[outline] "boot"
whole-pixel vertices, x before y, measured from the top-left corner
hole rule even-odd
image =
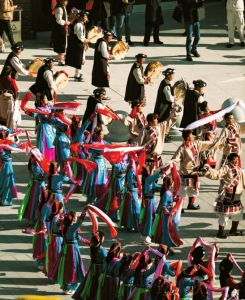
[[[195,201],[195,197],[189,197],[189,203],[187,207],[187,209],[192,210],[199,210],[200,208],[200,206],[199,205],[195,205],[194,203]]]
[[[227,237],[225,233],[224,232],[224,226],[220,226],[219,224],[219,230],[217,234],[217,237],[222,239],[226,239]]]
[[[238,226],[239,222],[232,221],[232,226],[229,232],[229,235],[236,236],[241,236],[243,235],[243,231],[237,231]]]

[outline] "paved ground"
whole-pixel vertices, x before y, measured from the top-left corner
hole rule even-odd
[[[142,34],[144,26],[144,15],[142,11],[142,7],[138,7],[133,16],[132,27],[132,39],[135,43],[135,47],[131,47],[125,60],[110,62],[111,76],[111,87],[107,93],[113,98],[108,104],[115,110],[122,109],[129,112],[130,108],[123,100],[127,75],[137,53],[143,52],[148,55],[147,63],[154,60],[160,60],[165,67],[173,67],[177,69],[176,80],[184,77],[189,81],[200,78],[207,82],[207,86],[205,90],[205,99],[210,102],[213,109],[218,109],[226,98],[234,97],[244,99],[245,66],[244,61],[245,50],[241,48],[238,39],[236,46],[228,51],[225,47],[228,41],[225,11],[223,2],[207,4],[207,19],[201,23],[201,39],[199,49],[202,58],[196,59],[191,63],[185,61],[185,37],[182,37],[183,25],[176,23],[172,20],[172,10],[164,10],[165,25],[161,27],[161,39],[165,44],[161,46],[152,44],[148,47],[142,47]],[[45,276],[37,270],[36,264],[32,259],[31,236],[22,234],[21,230],[29,225],[27,221],[17,222],[17,210],[24,196],[28,179],[27,164],[27,159],[24,154],[13,155],[13,162],[19,193],[19,199],[14,201],[13,207],[1,207],[0,222],[1,235],[0,242],[0,300],[13,299],[18,295],[31,294],[59,296],[63,300],[71,297],[62,295],[58,285],[51,284]],[[181,217],[180,236],[184,242],[183,246],[176,250],[176,255],[169,260],[182,259],[185,263],[188,251],[196,237],[200,234],[207,242],[220,242],[220,261],[230,251],[234,252],[237,259],[243,269],[245,270],[244,237],[230,237],[224,241],[220,241],[215,238],[217,230],[217,219],[212,210],[213,204],[218,188],[218,182],[212,182],[206,179],[202,179],[201,193],[197,201],[203,208],[198,212],[187,212]],[[86,64],[84,70],[85,83],[74,82],[72,78],[66,88],[60,92],[58,96],[60,101],[78,100],[84,104],[94,88],[91,84],[91,71],[93,59],[93,48],[87,52]],[[39,34],[37,40],[24,42],[26,49],[21,55],[22,60],[26,63],[36,57],[45,57],[55,55],[47,46],[49,42],[49,34]],[[123,243],[123,249],[132,252],[142,249],[142,245],[138,244],[140,234],[120,230],[117,239]],[[152,87],[146,87],[147,100],[146,113],[152,112],[158,87],[162,78],[158,77]],[[165,146],[163,157],[164,161],[168,160],[181,142],[181,137],[175,132],[174,142]],[[75,210],[80,213],[85,199],[77,192],[67,205],[68,210]],[[18,83],[22,96],[32,83],[32,79],[19,76]],[[22,125],[29,131],[34,143],[35,135],[33,130],[34,120],[24,115]],[[89,252],[88,247],[81,245],[80,250],[86,266],[89,267]],[[87,218],[82,229],[85,238],[90,238],[91,225]],[[106,230],[106,237],[105,246],[109,247],[112,242]],[[0,54],[0,63],[3,64],[7,54]],[[74,70],[65,66],[70,76],[74,76]],[[82,115],[85,109],[85,104],[78,113]],[[240,226],[245,228],[245,221],[242,221]],[[245,163],[244,154],[242,158],[243,166]],[[235,269],[233,274],[238,275]],[[218,262],[216,267],[218,275]],[[219,286],[218,279],[215,284]],[[239,275],[234,277],[240,279]],[[244,196],[242,200],[245,203]]]

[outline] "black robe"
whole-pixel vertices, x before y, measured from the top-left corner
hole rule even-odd
[[[70,32],[68,40],[68,45],[67,49],[66,54],[65,64],[69,66],[73,67],[77,69],[81,69],[83,60],[84,46],[82,41],[78,39],[77,35],[74,32],[74,27],[76,23],[74,24],[72,24],[70,28]],[[85,33],[86,35],[86,31],[85,26],[82,22],[82,26],[84,26]]]
[[[102,42],[106,42],[107,46],[107,50],[108,49],[108,45],[107,41],[103,38],[99,38],[95,46],[94,58],[94,62],[92,72],[92,85],[93,85],[97,87],[109,87],[109,84],[107,70],[107,59],[103,57],[101,52],[97,50],[99,46]]]
[[[139,84],[136,80],[133,74],[134,69],[139,68],[141,69],[142,75],[143,77],[143,66],[140,66],[135,62],[131,68],[128,78],[126,88],[125,96],[124,100],[126,101],[130,101],[141,100],[144,98],[144,84]]]
[[[184,104],[183,116],[181,122],[180,127],[184,128],[188,126],[190,124],[198,120],[199,120],[200,116],[199,106],[198,99],[201,95],[197,90],[187,90],[186,93],[185,97]],[[199,134],[200,130],[200,128],[197,128],[193,130],[193,134],[195,135]]]
[[[170,111],[172,107],[172,102],[168,101],[163,91],[166,86],[169,86],[171,90],[171,94],[173,95],[173,89],[170,83],[166,82],[165,78],[160,84],[157,95],[156,103],[155,105],[154,112],[156,115],[157,113],[159,117],[158,122],[162,122],[168,119],[170,115]]]
[[[44,79],[43,75],[48,69],[53,75],[53,71],[46,65],[43,65],[38,71],[36,81],[36,83],[29,88],[31,92],[35,95],[38,93],[42,93],[46,95],[48,99],[49,100],[53,100],[52,93],[51,95],[51,90],[48,85],[47,81]]]
[[[88,101],[87,99],[87,104],[85,112],[82,120],[82,124],[84,124],[95,111],[95,109],[96,105],[100,103],[101,105],[101,101],[97,99],[93,96],[89,96]],[[92,126],[93,122],[92,121],[88,127],[87,126],[87,131],[91,132],[92,128]],[[101,123],[99,118],[99,114],[97,114],[97,121],[98,127]]]
[[[53,23],[53,38],[54,52],[59,53],[65,53],[66,51],[66,47],[67,37],[65,27],[57,23],[55,19],[54,19],[55,21]],[[66,21],[65,16],[66,11],[65,7],[61,5],[57,5],[56,8],[61,7],[63,10],[63,14],[62,18],[65,22]]]

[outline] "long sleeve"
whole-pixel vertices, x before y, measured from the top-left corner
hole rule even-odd
[[[237,283],[233,278],[227,278],[226,281],[226,285],[230,287],[230,288],[237,289],[239,290],[241,287],[241,283]]]
[[[6,1],[1,1],[1,8],[2,12],[10,12],[14,11],[14,6],[11,6],[9,1],[8,1],[4,0]]]
[[[156,270],[156,266],[157,265],[153,264],[150,269],[146,270],[147,271],[142,272],[143,278],[145,278],[149,276],[155,272]]]
[[[74,27],[74,34],[76,34],[78,39],[82,42],[84,42],[86,38],[85,36],[85,32],[84,27],[82,23],[76,23]]]
[[[219,170],[213,169],[210,167],[208,171],[205,173],[205,177],[206,177],[212,180],[219,180],[225,177],[226,175],[229,171],[229,167],[227,166],[225,166]]]
[[[169,118],[165,121],[159,123],[161,130],[163,134],[162,139],[163,137],[163,141],[165,137],[165,133],[167,133],[174,125],[176,123],[178,114],[177,113],[175,109],[172,109],[170,113],[170,114]]]
[[[182,159],[183,147],[182,145],[180,146],[179,147],[171,159],[172,162],[179,163]]]
[[[138,137],[135,138],[133,142],[134,145],[137,146],[142,146],[144,144],[145,134],[145,130],[143,130],[145,129],[141,130],[138,136]]]
[[[163,92],[165,96],[167,101],[172,102],[174,102],[175,97],[171,94],[171,90],[169,85],[168,85],[164,87]]]
[[[45,80],[46,80],[48,85],[50,89],[56,92],[57,91],[57,87],[54,81],[52,72],[48,70],[44,72],[43,76]]]
[[[143,78],[142,73],[140,67],[137,67],[139,68],[135,68],[133,71],[133,74],[136,80],[139,84],[144,84],[144,76]]]
[[[107,49],[107,45],[106,42],[102,41],[98,47],[98,49],[101,53],[102,55],[105,59],[109,59],[110,56]]]
[[[123,124],[128,127],[131,125],[132,125],[132,120],[133,120],[129,115],[127,116],[121,115],[123,114],[118,114],[118,116],[120,119],[119,121]]]
[[[166,273],[171,276],[173,276],[171,277],[175,276],[175,273],[170,266],[171,265],[167,262],[165,262],[165,263],[162,270],[162,274],[163,276],[165,272]]]
[[[56,21],[59,25],[64,26],[66,22],[67,21],[65,21],[62,19],[63,15],[63,9],[60,7],[59,6],[56,10],[55,15]]]
[[[100,121],[102,124],[107,124],[108,122],[108,117],[104,115],[100,114],[98,114]],[[100,103],[99,102],[96,106],[95,110],[96,112],[96,109],[105,109],[104,105]]]
[[[20,63],[17,57],[14,57],[10,59],[10,62],[13,67],[17,72],[17,73],[22,75],[29,76],[29,72],[30,71],[26,70],[26,66],[24,64]]]
[[[154,182],[160,178],[160,174],[158,173],[156,174],[155,174],[151,176],[146,179],[146,183],[149,185],[153,184]]]

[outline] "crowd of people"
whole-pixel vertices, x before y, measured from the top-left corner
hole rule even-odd
[[[18,210],[18,220],[27,219],[30,227],[22,230],[33,235],[33,257],[37,262],[37,267],[53,282],[59,283],[61,290],[66,294],[74,294],[73,299],[123,300],[130,299],[146,300],[173,299],[189,299],[189,294],[193,289],[193,299],[212,299],[212,292],[222,293],[221,299],[245,299],[245,274],[237,264],[231,252],[220,264],[220,288],[214,288],[215,266],[219,251],[218,244],[207,243],[199,236],[188,254],[188,267],[183,269],[181,261],[169,263],[166,256],[174,254],[174,248],[184,245],[179,230],[184,201],[188,196],[187,210],[194,211],[202,208],[195,202],[199,194],[201,176],[221,182],[214,205],[214,212],[218,217],[217,239],[226,239],[225,227],[231,218],[230,236],[242,236],[243,232],[238,227],[243,218],[242,192],[245,187],[245,175],[241,167],[242,135],[245,131],[245,124],[235,122],[231,109],[238,105],[245,115],[245,105],[241,100],[222,110],[213,111],[204,97],[204,89],[207,84],[201,79],[193,80],[193,87],[182,80],[183,96],[174,92],[173,80],[176,72],[175,68],[168,68],[162,72],[163,78],[159,86],[154,111],[145,116],[144,110],[147,100],[145,85],[152,82],[147,68],[143,66],[147,57],[144,53],[138,53],[128,75],[124,100],[130,104],[132,109],[129,115],[116,114],[104,101],[110,99],[106,92],[110,82],[110,73],[108,61],[114,57],[107,46],[115,32],[106,30],[96,42],[92,75],[93,95],[89,96],[83,118],[73,113],[81,104],[74,102],[57,102],[57,86],[53,71],[55,59],[49,57],[43,60],[34,83],[19,103],[18,75],[33,77],[33,73],[21,62],[19,57],[24,49],[21,43],[14,43],[11,47],[12,52],[7,56],[0,78],[0,194],[1,206],[12,206],[12,200],[18,197],[11,152],[25,152],[30,154],[28,165],[30,177],[24,198]],[[89,14],[86,10],[76,11],[76,21],[70,23],[66,9],[68,1],[60,0],[55,7],[52,41],[60,66],[70,65],[75,69],[75,81],[83,81],[82,68],[85,57],[85,49],[89,42],[86,35],[86,24]],[[98,227],[97,216],[109,227],[111,237],[116,237],[115,222],[119,228],[139,234],[139,241],[147,246],[142,252],[130,253],[122,252],[122,244],[114,242],[108,250],[103,248],[104,234]],[[110,144],[104,138],[103,127],[115,121],[120,122],[129,128],[129,139],[122,144]],[[169,161],[163,161],[162,152],[172,140],[169,131],[174,129],[182,132],[183,141]],[[28,132],[21,127],[20,107],[26,116],[35,119],[36,147],[32,144]],[[75,192],[87,197],[81,215],[66,209],[67,203]],[[90,248],[91,265],[86,273],[78,244],[80,240]],[[91,241],[79,236],[80,229],[87,214],[90,218],[93,227]],[[160,43],[156,24],[150,24],[146,29],[145,44],[149,43],[149,32],[154,28],[154,41]],[[232,277],[233,264],[237,266],[242,275],[241,282],[236,282]],[[224,115],[225,124],[219,136],[217,132],[216,119]],[[216,162],[218,151],[222,151],[222,159],[219,166]],[[209,259],[205,260],[205,247],[211,248]],[[182,110],[183,114],[179,129],[175,125]],[[28,102],[34,97],[35,109],[28,107]],[[63,184],[69,185],[68,194],[63,194]],[[129,17],[125,11],[125,19],[117,18],[117,23],[125,21]],[[130,33],[126,31],[126,41],[131,42]],[[19,135],[27,136],[23,142],[19,142]],[[158,244],[157,250],[150,247],[151,243]],[[154,262],[150,257],[149,251],[155,255]],[[160,200],[155,196],[160,192]],[[169,276],[176,277],[171,282]],[[117,38],[120,33],[117,26]],[[192,48],[191,53],[198,53]]]

